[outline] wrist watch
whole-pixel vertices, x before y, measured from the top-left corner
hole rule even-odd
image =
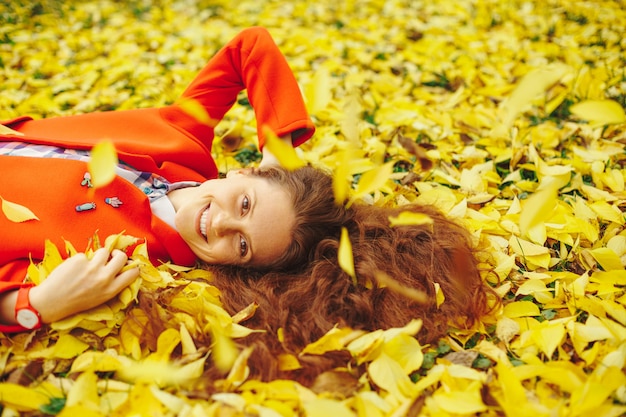
[[[41,318],[37,310],[30,305],[29,294],[32,286],[27,286],[25,287],[21,287],[18,291],[17,299],[15,307],[15,319],[19,325],[27,329],[33,329],[41,327]]]

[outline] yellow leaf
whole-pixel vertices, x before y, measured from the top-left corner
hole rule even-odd
[[[19,204],[8,201],[0,197],[2,201],[2,210],[6,217],[11,221],[17,223],[33,220],[40,220],[31,210],[26,207]]]
[[[345,100],[344,111],[345,116],[341,123],[341,132],[349,142],[355,143],[359,143],[359,130],[360,114],[362,110],[357,97],[355,93],[351,93]]]
[[[301,352],[301,354],[321,355],[330,351],[342,350],[345,345],[345,340],[346,336],[352,333],[352,329],[348,328],[343,328],[341,329],[334,327],[317,340],[307,345]]]
[[[500,108],[500,117],[506,129],[510,128],[517,116],[531,105],[532,101],[547,89],[558,81],[570,70],[568,66],[555,64],[546,67],[537,69],[526,74],[518,84],[507,100],[505,100]]]
[[[153,382],[160,386],[184,384],[194,380],[202,374],[206,357],[201,358],[182,366],[175,365],[171,362],[148,360],[137,362],[125,358],[127,363],[117,371],[117,375],[124,381],[135,382],[142,381],[149,382]]]
[[[601,372],[595,371],[587,380],[583,386],[571,393],[571,404],[572,416],[587,416],[592,414],[602,403],[608,399],[611,394],[620,387],[626,385],[626,376],[621,368],[615,367],[611,367]]]
[[[546,187],[530,196],[523,204],[520,216],[519,223],[521,233],[527,236],[531,228],[546,221],[546,220],[551,214],[556,206],[557,190],[555,187]]]
[[[72,417],[76,416],[87,417],[105,417],[105,414],[98,409],[94,409],[84,405],[74,405],[70,406],[66,405],[57,416],[60,417]]]
[[[50,398],[46,394],[33,389],[12,383],[0,383],[0,404],[13,408],[19,411],[36,411],[44,405],[49,403]]]
[[[410,287],[395,280],[382,271],[375,271],[374,277],[380,286],[388,288],[394,292],[401,294],[405,297],[421,303],[426,304],[430,301],[429,296],[425,292],[412,287]],[[439,293],[437,293],[438,299],[439,302]],[[440,302],[444,302],[442,298]],[[443,297],[442,292],[441,295]]]
[[[391,227],[402,226],[423,225],[427,224],[430,225],[434,224],[432,218],[426,214],[422,213],[417,213],[409,211],[404,211],[395,216],[389,216],[390,225]]]
[[[223,329],[214,323],[211,327],[211,334],[213,339],[212,354],[213,361],[219,370],[223,372],[230,370],[239,355],[239,351],[234,342],[230,337],[226,335]]]
[[[620,225],[624,225],[624,215],[616,206],[608,204],[606,201],[597,201],[590,204],[589,203],[589,207],[597,214],[600,219],[610,221]]]
[[[111,141],[106,140],[96,144],[91,151],[91,157],[88,166],[89,172],[91,176],[91,183],[94,188],[105,186],[111,182],[115,178],[118,161],[117,153],[113,144]]]
[[[332,177],[333,183],[333,190],[335,198],[335,202],[338,204],[343,204],[348,197],[351,186],[351,181],[352,177],[351,173],[352,157],[353,153],[350,149],[346,149],[338,155],[336,168],[334,169]]]
[[[352,341],[348,344],[347,348],[356,359],[358,364],[371,361],[379,355],[383,346],[384,338],[384,331],[379,329],[375,331],[366,333],[363,335]]]
[[[401,333],[389,341],[384,344],[383,351],[390,357],[400,364],[402,368],[407,375],[421,367],[423,362],[423,355],[420,344],[414,337]]]
[[[531,269],[538,267],[548,268],[550,264],[550,254],[549,249],[512,235],[509,241],[510,247],[521,260]]]
[[[12,129],[8,127],[1,124],[0,125],[0,135],[7,135],[24,136],[24,134],[23,133]]]
[[[249,346],[244,348],[234,362],[227,376],[226,381],[230,384],[234,386],[238,386],[242,384],[248,377],[250,370],[247,364],[248,360],[254,349],[253,347]]]
[[[398,362],[397,362],[383,352],[375,360],[371,362],[368,368],[368,372],[372,380],[377,386],[393,395],[398,399],[409,397],[416,391],[415,385],[411,381]]]
[[[97,384],[98,378],[96,374],[92,372],[84,372],[78,376],[78,377],[68,393],[66,403],[66,407],[81,406],[94,410],[99,410],[100,400],[98,394]]]
[[[341,401],[323,398],[317,398],[312,400],[304,402],[303,406],[307,417],[326,417],[330,416],[337,417],[354,417],[353,412]]]
[[[458,390],[452,391],[438,391],[433,395],[433,399],[441,409],[449,413],[456,414],[472,414],[479,413],[486,410],[487,406],[483,403],[479,389],[472,386],[473,389],[467,389],[462,391]]]
[[[340,266],[344,272],[351,276],[355,285],[357,284],[356,278],[354,262],[353,257],[352,246],[349,237],[348,229],[342,226],[342,230],[340,239],[340,243],[338,251],[338,261]]]
[[[328,69],[324,66],[320,66],[315,72],[310,84],[308,84],[305,90],[305,94],[307,101],[307,106],[312,114],[317,114],[322,111],[325,110],[332,99],[332,94],[330,86],[330,74]]]
[[[122,367],[122,363],[109,352],[88,351],[75,358],[70,369],[70,373],[81,372],[109,372],[118,370]]]
[[[200,123],[211,127],[215,127],[219,121],[211,118],[203,105],[198,101],[194,99],[190,98],[184,98],[177,102],[178,106],[186,113]]]
[[[183,355],[193,354],[197,352],[197,348],[196,347],[193,339],[189,331],[184,323],[180,323],[180,330],[179,328],[181,342],[182,352]]]
[[[508,304],[504,306],[504,315],[509,318],[525,317],[532,316],[539,316],[540,312],[538,306],[532,302],[528,301],[517,301]]]
[[[91,347],[88,344],[73,336],[69,334],[62,334],[57,341],[53,348],[54,355],[53,357],[65,359],[73,358],[82,353]]]
[[[283,353],[278,356],[278,366],[281,371],[289,371],[298,369],[302,368],[296,356],[287,353]]]
[[[435,282],[434,284],[436,297],[436,303],[437,307],[441,306],[445,300],[445,295],[442,290],[440,284]]]
[[[551,291],[542,280],[536,279],[529,279],[521,285],[518,289],[515,294],[518,295],[533,295],[536,300],[541,303],[547,303],[553,300],[553,298],[551,295]]]
[[[569,109],[571,113],[585,120],[589,121],[591,127],[597,127],[610,124],[615,124],[626,123],[626,113],[618,102],[611,100],[588,100],[572,105]]]
[[[372,169],[363,173],[358,183],[354,194],[351,200],[352,202],[383,187],[392,174],[394,161],[390,161],[383,165]]]
[[[54,243],[47,239],[45,242],[44,254],[44,258],[41,264],[47,276],[51,272],[63,262],[63,258],[62,258],[58,249]],[[45,278],[43,276],[42,280]]]
[[[536,344],[546,356],[546,357],[551,358],[555,350],[561,344],[566,332],[563,323],[559,322],[552,322],[544,321],[538,326],[531,330],[531,334],[532,340],[534,340]]]
[[[181,336],[178,330],[173,328],[169,328],[162,332],[159,336],[157,340],[157,351],[151,355],[151,359],[167,361],[174,349],[178,346],[181,341]]]
[[[496,333],[497,337],[505,343],[509,343],[520,331],[520,327],[518,323],[505,315],[504,315],[498,319],[496,327]]]
[[[528,402],[525,390],[521,382],[512,371],[505,362],[498,362],[496,366],[497,380],[502,389],[501,397],[497,399],[500,404],[503,408],[507,416],[523,417],[535,415],[534,410],[528,406]]]
[[[605,271],[616,270],[623,270],[624,266],[619,258],[614,251],[608,248],[597,248],[589,251],[593,257],[602,267]]]
[[[265,146],[273,156],[275,156],[282,167],[288,170],[294,170],[302,167],[306,165],[300,158],[293,147],[281,140],[268,128],[264,126],[263,131],[265,135]]]

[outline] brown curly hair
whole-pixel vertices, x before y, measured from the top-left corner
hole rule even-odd
[[[405,325],[413,318],[421,318],[424,325],[417,338],[423,343],[432,342],[444,335],[450,326],[470,327],[489,311],[488,295],[493,292],[482,278],[473,250],[469,232],[433,207],[416,205],[393,208],[385,208],[361,204],[349,208],[335,204],[330,177],[316,169],[308,168],[288,173],[262,174],[278,178],[297,176],[284,183],[293,194],[292,181],[305,183],[297,188],[294,207],[299,217],[294,232],[294,246],[280,261],[286,260],[286,266],[267,271],[257,271],[230,266],[211,267],[214,272],[214,284],[221,290],[224,307],[232,314],[255,302],[259,306],[254,316],[245,323],[249,327],[267,331],[249,336],[244,343],[256,346],[249,363],[253,376],[264,379],[287,377],[307,383],[324,370],[337,366],[337,356],[299,356],[303,369],[286,373],[279,370],[276,356],[281,353],[298,354],[303,347],[319,338],[335,325],[370,331]],[[356,281],[341,269],[337,261],[341,227],[347,228],[352,245],[356,274]],[[408,211],[425,214],[432,219],[432,223],[418,226],[390,226],[389,216]],[[445,297],[443,304],[436,306],[435,283],[439,285]],[[409,292],[424,294],[424,299],[406,296]],[[277,334],[281,328],[285,338],[280,342]]]

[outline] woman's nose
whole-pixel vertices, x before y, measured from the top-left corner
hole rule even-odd
[[[225,212],[220,212],[213,218],[212,227],[212,231],[217,237],[221,237],[228,234],[234,230],[235,223],[233,219]]]

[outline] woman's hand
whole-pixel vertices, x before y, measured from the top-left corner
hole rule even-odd
[[[102,248],[95,251],[91,260],[83,253],[77,254],[67,259],[50,273],[47,279],[30,291],[30,300],[32,307],[38,311],[43,323],[49,323],[97,306],[111,299],[134,281],[139,276],[139,268],[134,268],[120,272],[126,264],[128,259],[126,254],[119,250],[114,250],[109,254],[108,249]]]

